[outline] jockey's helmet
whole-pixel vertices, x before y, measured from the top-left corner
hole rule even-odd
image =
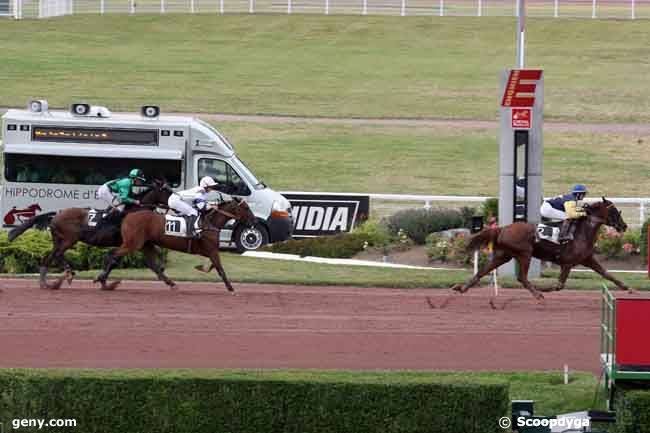
[[[588,192],[588,191],[585,185],[579,184],[578,184],[574,186],[572,190],[572,193],[578,193],[587,194]]]
[[[212,186],[216,186],[217,184],[212,177],[208,176],[203,176],[205,177],[201,178],[199,185],[202,188],[207,188]]]
[[[144,174],[142,170],[140,169],[132,169],[129,174],[129,177],[133,179],[138,179],[142,181],[145,181]]]

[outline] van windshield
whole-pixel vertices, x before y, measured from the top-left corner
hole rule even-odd
[[[239,166],[242,172],[242,174],[256,190],[260,190],[266,188],[263,182],[260,182],[250,170],[244,162],[235,155],[233,158]]]

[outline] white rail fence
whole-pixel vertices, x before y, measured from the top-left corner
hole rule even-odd
[[[381,15],[415,16],[419,15],[442,16],[514,16],[518,13],[515,0],[0,0],[0,15],[12,16],[16,18],[44,18],[53,16],[73,14],[98,14],[113,13],[136,14],[194,13],[282,13],[291,14],[295,13]],[[650,0],[530,0],[527,4],[527,15],[535,17],[560,17],[633,19],[650,18]]]
[[[453,196],[419,195],[375,194],[353,193],[307,192],[282,192],[288,194],[324,194],[347,195],[366,195],[370,197],[370,211],[372,216],[382,218],[403,209],[414,208],[431,208],[437,206],[441,206],[459,208],[463,206],[478,207],[490,197],[470,196]],[[638,198],[614,197],[606,197],[613,202],[621,212],[624,219],[629,226],[640,227],[646,218],[646,208],[650,203],[650,197]],[[586,202],[598,202],[601,198],[586,198]]]

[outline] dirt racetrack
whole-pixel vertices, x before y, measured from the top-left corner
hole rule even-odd
[[[544,306],[537,305],[525,290],[502,290],[496,304],[506,309],[494,311],[488,304],[489,289],[477,289],[456,297],[443,310],[438,307],[449,297],[449,290],[412,290],[236,284],[237,296],[228,295],[221,284],[181,283],[179,292],[172,292],[159,282],[125,282],[115,292],[103,292],[88,282],[76,281],[58,291],[40,290],[35,280],[0,280],[0,367],[178,367],[460,370],[558,370],[567,362],[571,369],[598,372],[600,303],[598,291],[549,293]],[[437,308],[431,309],[429,299]]]

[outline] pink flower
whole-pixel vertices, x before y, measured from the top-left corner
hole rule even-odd
[[[496,219],[497,220],[495,216],[492,216],[488,218],[487,221],[488,224],[492,224],[496,223]]]
[[[634,250],[634,246],[630,243],[625,243],[622,247],[625,252],[628,253],[632,253]]]

